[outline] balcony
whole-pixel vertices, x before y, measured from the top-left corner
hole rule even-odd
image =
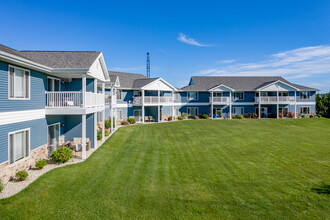
[[[155,96],[145,96],[144,99],[144,105],[169,105],[173,103],[173,97],[171,96],[159,96],[161,97]],[[133,105],[142,105],[142,96],[138,96],[133,98]]]
[[[265,103],[293,103],[295,102],[295,98],[292,96],[264,96],[260,97],[255,97],[255,102],[260,103],[258,102]]]
[[[99,111],[100,108],[104,108],[105,99],[104,94],[89,92],[85,92],[85,100],[83,100],[83,92],[57,92],[59,91],[54,92],[50,92],[46,91],[46,114],[82,114],[87,113],[85,114],[91,113],[95,110]]]
[[[213,97],[213,101],[211,96],[209,99],[210,104],[211,103],[213,102],[213,104],[229,104],[230,102],[230,97]]]

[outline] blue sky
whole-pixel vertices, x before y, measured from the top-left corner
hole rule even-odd
[[[10,1],[2,0],[0,5],[1,15],[0,43],[18,50],[97,50],[103,52],[109,70],[121,71],[145,74],[146,52],[149,51],[151,56],[151,77],[161,77],[176,86],[181,87],[188,83],[191,75],[280,75],[293,82],[321,89],[322,92],[329,92],[330,88],[330,0],[270,1],[126,1],[59,1]]]

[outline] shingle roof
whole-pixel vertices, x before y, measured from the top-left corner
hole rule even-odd
[[[120,72],[108,71],[110,77],[111,76],[115,76],[119,77],[120,87],[123,88],[128,88],[126,89],[133,88],[137,88],[133,86],[135,85],[134,84],[135,80],[146,79],[148,80],[150,78],[148,78],[144,75],[140,74],[126,73]]]
[[[253,91],[266,85],[279,80],[297,88],[302,90],[313,91],[319,91],[316,89],[307,87],[291,83],[281,77],[276,76],[272,77],[262,77],[256,76],[246,77],[236,76],[238,77],[224,76],[193,76],[191,79],[191,84],[187,86],[182,88],[182,90],[187,91],[207,91],[210,89],[222,84],[235,90],[248,91]]]
[[[30,58],[29,59],[52,68],[90,68],[90,67],[99,55],[102,52],[90,51],[20,51],[20,53],[26,57]]]
[[[113,75],[109,75],[110,81],[111,82],[116,82],[116,81],[118,77],[119,76]]]
[[[160,78],[148,78],[146,79],[139,79],[135,80],[133,84],[133,88],[141,88],[154,81]]]
[[[35,62],[52,68],[90,68],[90,67],[99,55],[102,52],[92,51],[19,51],[0,44],[0,51],[6,52]]]

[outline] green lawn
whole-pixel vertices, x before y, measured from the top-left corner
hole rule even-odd
[[[314,188],[330,184],[330,119],[296,119],[278,120],[274,119],[262,120],[200,120],[124,127],[120,129],[99,149],[83,163],[53,170],[44,175],[22,192],[11,198],[0,201],[0,219],[95,219],[102,218],[185,219],[199,218],[284,219],[330,219],[330,195],[326,193],[318,194]]]

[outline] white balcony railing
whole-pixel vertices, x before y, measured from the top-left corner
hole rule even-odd
[[[173,102],[173,97],[171,96],[160,96],[162,97],[154,96],[145,96],[144,99],[144,104],[168,104]],[[133,104],[142,104],[142,97],[140,96],[138,96],[133,98]]]
[[[230,101],[230,97],[213,97],[213,103],[229,103]],[[209,98],[210,102],[212,102],[212,97]]]
[[[47,90],[46,95],[46,108],[82,108],[84,107],[83,96],[82,92],[57,92],[59,91],[53,92],[48,92]],[[85,108],[89,108],[101,106],[104,106],[104,94],[95,93],[89,92],[84,93],[86,94]]]
[[[280,97],[274,96],[264,96],[260,97],[255,97],[255,102],[259,102],[259,101],[263,103],[267,103],[282,102],[294,102],[294,97],[290,96],[278,96]]]

